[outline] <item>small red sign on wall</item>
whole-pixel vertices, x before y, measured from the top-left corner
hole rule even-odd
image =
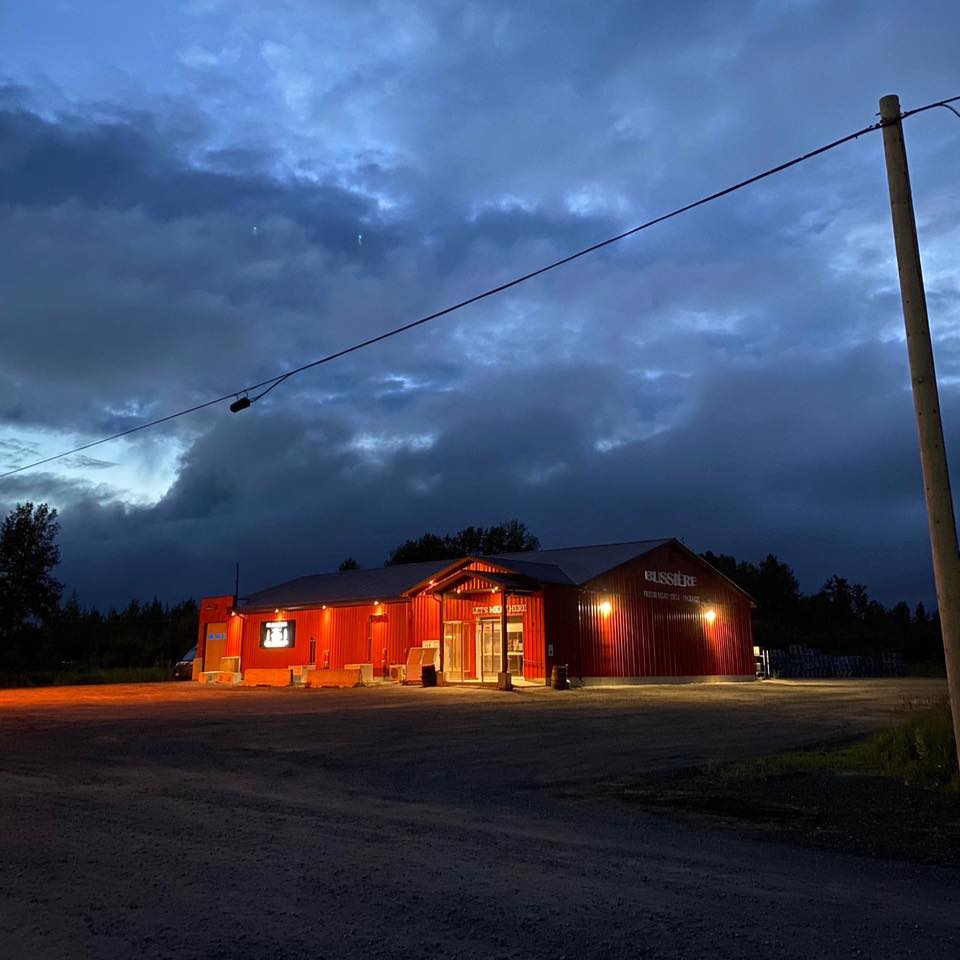
[[[370,615],[370,623],[388,622],[388,614],[380,614],[378,615]]]

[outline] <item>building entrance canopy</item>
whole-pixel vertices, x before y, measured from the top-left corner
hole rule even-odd
[[[446,599],[489,598],[491,594],[499,594],[497,618],[478,621],[477,638],[478,677],[482,679],[498,666],[498,685],[508,687],[512,684],[511,666],[522,676],[522,628],[511,633],[508,623],[508,597],[527,596],[537,593],[541,585],[530,577],[506,572],[469,568],[455,571],[428,587],[427,592],[441,596],[441,619],[444,624],[444,642],[440,644],[440,671],[445,674],[450,664],[446,663],[451,654],[456,655],[452,646],[447,643],[446,612]],[[463,654],[459,658],[459,667],[463,669]]]
[[[457,571],[427,588],[427,592],[440,595],[453,594],[461,596],[505,591],[509,595],[527,595],[537,592],[541,585],[531,578],[514,574],[472,569],[465,569]]]

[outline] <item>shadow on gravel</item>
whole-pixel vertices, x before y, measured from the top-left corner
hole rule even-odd
[[[649,776],[638,781],[607,784],[599,789],[606,796],[651,812],[704,826],[731,828],[748,836],[875,857],[960,868],[960,798],[945,792],[912,786],[888,778],[853,772],[817,771],[793,771],[771,774],[738,765],[727,767],[673,771]]]

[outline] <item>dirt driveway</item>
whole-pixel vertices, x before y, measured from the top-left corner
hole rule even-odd
[[[890,723],[905,705],[942,694],[937,680],[791,682],[556,692],[397,688],[333,691],[203,689],[194,684],[0,691],[0,943],[6,956],[90,958],[499,957],[952,957],[960,956],[960,873],[813,851],[687,828],[616,805],[568,800],[567,784],[748,755],[865,731]]]

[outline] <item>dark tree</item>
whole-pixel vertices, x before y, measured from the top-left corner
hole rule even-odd
[[[938,613],[929,614],[922,602],[917,602],[911,625],[910,638],[910,645],[906,652],[909,659],[937,663],[942,662],[944,653]]]
[[[911,622],[911,616],[909,606],[906,602],[900,601],[891,608],[889,615],[891,622],[896,625],[898,629],[904,630],[909,629]]]
[[[96,668],[168,666],[181,657],[196,641],[198,622],[198,606],[192,599],[167,607],[156,598],[148,603],[132,601],[120,611],[112,610],[105,614],[82,608],[73,595],[61,608],[57,617],[45,633],[48,638],[46,658],[42,665],[49,669],[69,665],[80,669]]]
[[[826,581],[819,594],[829,611],[830,618],[837,623],[848,623],[856,618],[856,600],[854,591],[846,578],[833,575]]]
[[[348,556],[339,564],[338,571],[343,572],[350,571],[359,569],[359,564],[352,556]]]
[[[854,615],[856,619],[862,621],[868,618],[869,614],[876,610],[876,602],[870,599],[868,590],[866,586],[862,584],[853,584],[851,587],[851,598]]]
[[[56,541],[59,530],[57,511],[46,504],[35,505],[29,502],[17,505],[0,525],[0,632],[6,657],[16,660],[28,652],[26,648],[39,629],[49,623],[57,615],[62,584],[54,578],[53,571],[60,561],[60,553]]]
[[[385,565],[389,565],[447,559],[453,559],[463,554],[451,551],[446,538],[430,533],[426,533],[417,539],[409,539],[392,551]]]
[[[478,556],[491,552],[486,549],[486,539],[487,531],[484,527],[468,526],[452,535],[446,535],[443,539],[449,554],[454,557],[471,556]]]
[[[482,546],[482,555],[493,555],[503,553],[526,552],[540,549],[539,539],[530,532],[525,524],[516,519],[511,519],[500,524],[489,527],[484,531]]]
[[[472,526],[466,527],[454,534],[441,536],[431,533],[426,533],[418,539],[410,539],[392,551],[385,565],[435,560],[454,559],[466,556],[486,556],[504,553],[523,552],[539,549],[539,541],[521,521],[514,519],[487,528]]]
[[[828,652],[875,655],[884,651],[900,651],[908,662],[922,662],[935,670],[943,658],[938,617],[934,614],[931,618],[921,602],[912,616],[909,606],[902,602],[889,609],[870,597],[867,587],[836,575],[829,578],[818,592],[812,595],[803,594],[792,569],[773,555],[769,555],[758,564],[737,561],[734,557],[707,551],[702,557],[743,589],[756,601],[753,617],[755,641],[761,646],[784,648],[796,643]]]
[[[798,581],[791,567],[773,555],[769,554],[757,567],[755,589],[758,601],[762,601],[769,613],[770,619],[779,622],[787,622],[795,617],[801,595]]]

